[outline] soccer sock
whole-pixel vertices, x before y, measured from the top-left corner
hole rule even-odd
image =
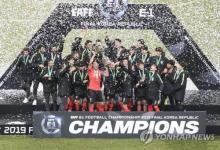
[[[127,106],[128,105],[124,104],[122,106],[122,110],[120,111],[125,112],[130,112],[130,111]]]
[[[137,101],[137,111],[140,112],[141,112],[141,102],[139,101]]]
[[[108,111],[108,102],[105,102],[104,107],[105,111]]]
[[[148,104],[148,112],[149,112],[153,111],[153,107],[151,103],[149,106]]]
[[[98,108],[99,113],[100,112],[104,112],[105,110],[105,104],[103,103],[99,103]]]
[[[119,109],[122,110],[123,108],[123,102],[121,101],[117,104],[119,104]]]
[[[160,110],[158,106],[156,106],[158,105],[154,106],[154,109],[156,112],[160,112]]]
[[[80,105],[79,100],[75,100],[75,110],[78,111],[80,110]]]
[[[74,106],[73,100],[71,96],[69,97],[68,98],[65,108],[67,111],[72,111],[72,110]]]
[[[110,101],[108,105],[108,111],[112,111],[114,106],[114,102],[112,101]]]
[[[87,100],[83,100],[82,105],[82,111],[86,111],[87,107]]]
[[[147,110],[147,100],[143,100],[143,111],[146,112]]]
[[[127,107],[130,111],[132,109],[133,103],[131,99],[129,99],[127,105]]]
[[[94,104],[89,104],[89,112],[94,112]]]

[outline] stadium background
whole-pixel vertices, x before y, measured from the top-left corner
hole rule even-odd
[[[14,60],[20,51],[34,35],[45,21],[57,5],[57,4],[62,2],[79,3],[96,3],[96,0],[1,0],[0,5],[0,73],[1,76]],[[218,70],[220,70],[220,64],[219,60],[220,52],[219,50],[220,46],[219,38],[220,39],[220,0],[146,0],[129,0],[129,3],[145,3],[149,4],[154,3],[159,3],[168,4],[174,14],[183,25],[204,53]],[[145,146],[138,140],[94,140],[96,139],[88,140],[62,140],[64,139],[47,140],[31,139],[31,137],[16,137],[0,136],[0,149],[40,149],[62,149],[60,148],[69,149],[73,149],[80,146],[84,149],[91,147],[91,149],[111,149],[111,147],[115,149],[148,149],[146,148],[157,149],[176,149],[180,147],[183,149],[216,149],[220,143],[218,140],[209,142],[177,141],[174,142],[170,141],[156,141],[149,145]],[[75,30],[73,35],[73,31],[69,33],[65,39],[64,51],[64,55],[69,54],[71,44],[75,36],[81,36],[85,39],[94,39],[98,38],[103,39],[104,36],[109,35],[111,39],[117,37],[122,39],[126,47],[140,38],[144,38],[147,42],[150,50],[152,51],[156,46],[160,46],[164,48],[168,57],[172,58],[167,50],[157,36],[150,30],[143,32],[139,30],[97,30]],[[196,89],[191,83],[187,89]],[[66,146],[61,146],[60,143],[66,144]]]

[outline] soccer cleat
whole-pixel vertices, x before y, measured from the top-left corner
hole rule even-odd
[[[28,103],[29,101],[25,96],[25,99],[23,101],[24,104]]]
[[[37,104],[37,100],[35,98],[32,103],[33,106],[36,106]]]

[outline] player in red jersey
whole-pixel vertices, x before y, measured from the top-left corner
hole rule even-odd
[[[91,57],[88,69],[88,75],[89,81],[88,85],[89,101],[89,112],[94,112],[94,103],[96,106],[96,111],[101,112],[105,111],[104,110],[105,104],[102,97],[102,93],[101,90],[102,86],[102,82],[103,76],[108,76],[108,71],[106,71],[104,72],[99,69],[99,65],[95,58],[96,56],[96,52],[93,52],[93,56]]]

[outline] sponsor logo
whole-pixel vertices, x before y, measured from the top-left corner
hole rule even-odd
[[[99,6],[101,15],[108,19],[117,19],[124,15],[128,7],[128,1],[126,0],[99,0]]]
[[[47,115],[49,116],[44,116],[44,118],[42,120],[41,125],[42,129],[45,134],[56,134],[60,133],[61,129],[61,120],[60,118],[55,116],[56,115]]]

